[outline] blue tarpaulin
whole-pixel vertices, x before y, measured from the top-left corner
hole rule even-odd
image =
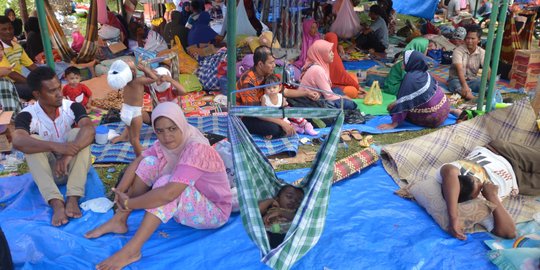
[[[394,0],[393,6],[397,13],[415,16],[418,17],[425,18],[430,20],[434,18],[435,11],[439,2],[438,0]]]
[[[293,269],[408,269],[496,269],[486,257],[487,248],[482,242],[491,238],[487,233],[470,234],[466,241],[456,240],[444,232],[421,207],[414,202],[403,199],[393,194],[398,187],[379,163],[332,187],[325,230],[319,242]],[[16,177],[0,178],[0,224],[6,235],[17,269],[94,269],[95,264],[105,259],[121,248],[133,235],[143,216],[143,211],[135,211],[128,220],[129,232],[124,235],[107,235],[95,240],[89,240],[82,237],[85,232],[104,222],[112,216],[112,210],[104,214],[99,214],[88,211],[84,212],[82,218],[72,220],[65,226],[56,228],[49,225],[52,212],[42,199],[29,174]],[[216,230],[197,230],[171,222],[161,225],[144,246],[142,252],[142,259],[125,269],[269,269],[260,261],[259,251],[245,232],[239,215],[234,213],[228,223]],[[103,187],[95,172],[91,170],[87,186],[88,198],[103,196]],[[279,177],[292,181],[304,176],[306,169],[278,173]]]

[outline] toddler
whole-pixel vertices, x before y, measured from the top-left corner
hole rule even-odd
[[[266,86],[264,89],[264,94],[261,98],[261,106],[279,107],[277,108],[289,106],[286,100],[280,92],[280,85],[275,83],[282,81],[275,75],[270,75],[265,78],[262,84],[265,85],[273,84],[275,85]],[[284,119],[285,121],[290,122],[295,129],[298,134],[306,134],[314,136],[318,135],[318,132],[314,130],[313,125],[303,118],[292,118],[290,119]]]
[[[87,109],[90,107],[92,98],[92,93],[90,89],[85,85],[79,82],[81,79],[80,74],[80,70],[76,67],[72,66],[65,69],[64,75],[68,83],[63,87],[62,92],[63,96],[70,100],[75,102],[80,103]]]
[[[121,120],[126,124],[129,140],[133,147],[137,157],[141,155],[142,151],[142,146],[139,139],[143,121],[142,108],[143,104],[144,86],[155,82],[158,78],[151,68],[140,63],[136,66],[132,61],[125,62],[121,60],[117,60],[112,64],[107,77],[108,83],[110,87],[116,90],[123,88],[123,96],[124,102],[121,109],[120,116]],[[146,76],[136,77],[137,68],[138,69],[144,72]]]
[[[275,199],[273,198],[259,202],[259,207],[269,238],[271,247],[274,248],[283,242],[284,238],[297,211],[303,199],[304,195],[303,189],[290,185],[285,185],[279,190]]]

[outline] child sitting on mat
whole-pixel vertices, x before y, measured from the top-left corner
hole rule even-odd
[[[125,62],[121,60],[117,60],[112,64],[107,77],[108,83],[110,87],[117,90],[124,88],[123,95],[124,102],[121,109],[120,116],[122,121],[126,124],[126,128],[128,131],[129,140],[133,147],[137,157],[141,155],[142,151],[142,146],[139,139],[143,121],[142,108],[143,104],[144,86],[155,82],[158,78],[151,68],[140,63],[136,66],[132,61]],[[146,76],[136,77],[137,69],[138,69],[144,72]],[[147,113],[145,117],[149,117]]]
[[[304,195],[303,189],[290,185],[284,185],[278,192],[276,198],[267,199],[259,202],[259,207],[269,239],[271,248],[275,248],[282,243],[293,219],[303,199]]]
[[[67,80],[68,84],[65,85],[62,90],[62,95],[68,99],[75,102],[80,103],[88,110],[91,103],[92,97],[92,93],[90,89],[85,85],[80,83],[81,80],[80,71],[77,67],[71,66],[66,69],[64,73],[65,79]]]
[[[264,106],[275,107],[279,108],[288,106],[288,104],[282,93],[280,93],[280,85],[275,83],[281,82],[280,78],[275,75],[270,75],[265,78],[262,84],[265,85],[269,85],[264,88],[264,94],[261,98],[261,105]],[[318,132],[314,130],[313,125],[303,118],[292,118],[288,119],[286,118],[283,120],[290,122],[295,129],[298,134],[306,134],[314,136],[318,135]]]

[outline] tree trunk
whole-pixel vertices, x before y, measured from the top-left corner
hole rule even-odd
[[[27,9],[26,0],[19,0],[20,13],[23,23],[26,24],[26,21],[27,23],[29,17]]]

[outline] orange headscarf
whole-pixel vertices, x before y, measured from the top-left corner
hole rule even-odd
[[[342,60],[339,55],[337,49],[338,42],[338,38],[336,34],[332,32],[328,32],[325,36],[325,40],[333,44],[332,49],[334,53],[334,57],[333,62],[329,64],[329,68],[330,78],[332,82],[332,87],[338,87],[342,88],[346,86],[352,86],[358,90],[360,89],[357,81],[354,80],[351,76],[345,69]]]

